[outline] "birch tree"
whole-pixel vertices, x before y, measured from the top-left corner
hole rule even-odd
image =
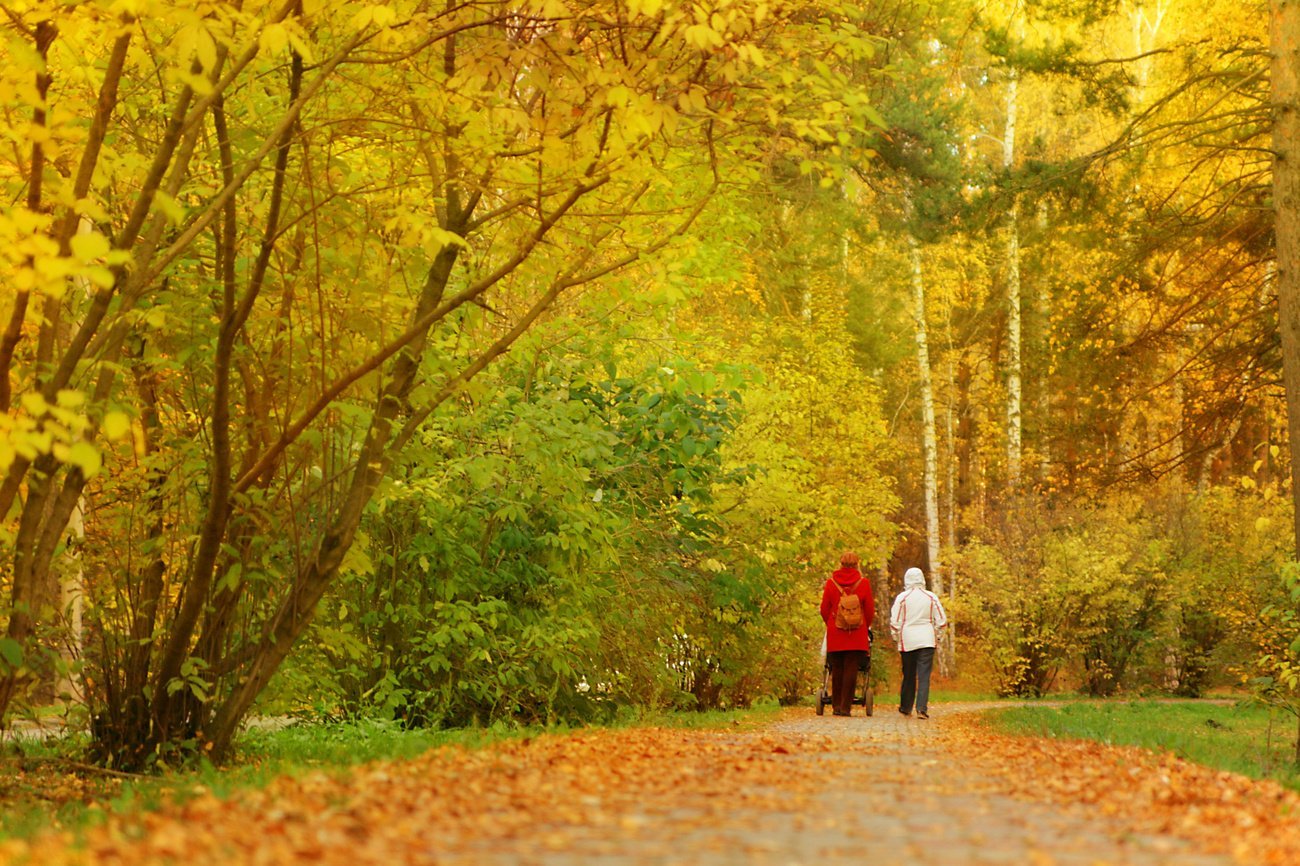
[[[922,418],[923,474],[923,491],[927,556],[931,589],[937,594],[944,594],[943,568],[941,554],[940,519],[938,485],[938,452],[933,374],[930,357],[930,342],[927,324],[925,280],[921,247],[914,234],[910,232],[906,236],[912,293],[912,310]],[[939,646],[939,669],[945,675],[950,675],[953,667],[952,646],[946,640]]]
[[[1022,457],[1022,392],[1021,369],[1022,342],[1020,236],[1018,223],[1019,202],[1014,193],[1007,217],[1007,236],[1005,253],[1007,332],[1007,385],[1006,418],[1007,439],[1006,454],[1008,483],[1014,489],[1020,485]],[[1015,163],[1019,81],[1016,69],[1009,69],[1005,95],[1005,125],[1002,143],[1002,165],[1005,172],[1010,173]]]
[[[942,592],[938,496],[938,465],[935,402],[926,314],[926,298],[922,258],[920,246],[915,236],[909,233],[907,237],[912,294],[912,312],[922,416],[923,470],[924,509],[926,529],[927,555],[931,580],[936,592]]]

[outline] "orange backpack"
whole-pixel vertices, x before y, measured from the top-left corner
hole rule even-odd
[[[838,629],[845,631],[852,631],[862,626],[864,621],[862,602],[856,591],[863,578],[859,578],[847,592],[836,581],[831,581],[840,593],[840,597],[835,612],[835,624]]]

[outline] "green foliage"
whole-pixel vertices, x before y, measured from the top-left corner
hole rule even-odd
[[[655,637],[666,637],[676,588],[671,564],[632,575],[624,567],[638,556],[671,549],[696,558],[715,530],[709,509],[713,484],[722,478],[719,451],[739,409],[736,374],[700,372],[681,359],[622,376],[589,356],[567,353],[504,368],[505,381],[468,412],[442,415],[427,425],[407,462],[382,493],[367,524],[364,561],[344,570],[344,580],[314,629],[315,644],[332,669],[336,711],[374,713],[420,725],[459,725],[503,719],[527,721],[582,720],[609,713],[615,701],[639,700],[654,704],[656,693],[669,690],[667,667],[655,673],[633,657],[659,658]],[[725,608],[732,603],[713,594],[705,603]]]
[[[852,544],[868,560],[883,560],[890,545],[895,498],[880,465],[889,452],[876,394],[859,379],[845,334],[828,324],[810,330],[777,321],[724,348],[715,337],[693,344],[697,362],[669,355],[646,363],[635,347],[593,335],[572,338],[558,351],[544,333],[514,360],[499,366],[469,407],[433,418],[379,497],[337,592],[327,598],[312,630],[312,650],[288,665],[267,705],[313,715],[377,715],[419,725],[605,719],[629,706],[736,707],[767,696],[794,702],[815,681],[820,625],[814,609],[824,574],[843,547]],[[314,695],[312,702],[293,701],[294,693]]]
[[[999,695],[1041,695],[1051,688],[1067,658],[1069,649],[1060,630],[1065,621],[1059,617],[1050,590],[1033,577],[1041,569],[1041,550],[1023,547],[1012,542],[1010,546],[976,542],[963,550],[958,567],[965,577],[961,594],[951,607],[950,615],[955,622],[969,623],[992,666]]]
[[[1269,706],[1283,709],[1300,721],[1300,563],[1288,559],[1281,567],[1278,582],[1284,593],[1282,597],[1262,607],[1251,630],[1257,645],[1257,652],[1249,671],[1249,685],[1258,699]],[[1295,750],[1296,767],[1300,768],[1300,739]]]
[[[1276,576],[1290,552],[1291,504],[1273,488],[1236,485],[1211,488],[1180,507],[1175,501],[1166,503],[1167,534],[1172,544],[1171,573],[1175,580],[1168,608],[1164,645],[1167,687],[1176,694],[1197,696],[1216,680],[1224,682],[1227,671],[1247,669],[1260,654],[1261,643],[1271,642],[1258,612],[1282,599]]]
[[[1151,637],[1168,586],[1160,543],[1153,528],[1140,517],[1136,502],[1116,507],[1059,515],[1056,523],[1021,511],[1018,525],[1008,526],[1000,545],[976,545],[962,563],[971,574],[964,612],[974,616],[991,648],[1001,693],[1040,696],[1052,688],[1062,668],[1072,662],[1078,665],[1085,689],[1093,695],[1113,695],[1136,653]]]
[[[1151,490],[1142,498],[1113,495],[1105,503],[1046,514],[1037,508],[1023,509],[1007,520],[998,534],[990,533],[967,549],[958,568],[967,577],[955,608],[963,622],[969,622],[991,657],[1001,693],[1038,696],[1059,685],[1061,676],[1091,695],[1110,695],[1124,687],[1196,696],[1213,684],[1227,682],[1226,669],[1258,657],[1263,646],[1275,647],[1279,623],[1265,621],[1278,610],[1273,577],[1287,548],[1290,505],[1270,489],[1214,488],[1190,498],[1173,485]]]

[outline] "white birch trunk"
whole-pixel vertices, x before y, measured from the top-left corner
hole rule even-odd
[[[54,696],[56,701],[66,701],[74,703],[84,703],[85,695],[72,671],[83,657],[84,643],[83,625],[84,597],[83,593],[84,567],[80,551],[84,536],[83,504],[79,502],[69,520],[66,536],[68,543],[60,573],[60,609],[65,617],[66,639],[59,651],[66,669],[59,673],[55,683]]]
[[[908,241],[910,254],[913,297],[913,313],[922,409],[923,437],[923,478],[927,547],[932,589],[940,593],[942,585],[937,484],[937,444],[932,372],[929,357],[929,348],[925,309],[925,292],[920,247],[914,236],[909,234]]]
[[[1013,489],[1019,486],[1021,475],[1022,447],[1021,319],[1020,240],[1018,230],[1018,202],[1014,198],[1008,217],[1006,257],[1008,330],[1007,419],[1007,471],[1008,483]],[[1006,125],[1003,143],[1003,166],[1009,170],[1014,164],[1018,101],[1018,75],[1013,69],[1007,82],[1006,97]]]
[[[909,247],[913,295],[913,312],[922,409],[923,437],[923,478],[927,549],[931,590],[942,596],[944,582],[941,560],[939,518],[937,487],[937,442],[933,384],[925,309],[925,291],[920,247],[915,237],[909,233],[907,239]],[[938,665],[940,673],[946,676],[951,672],[951,657],[944,646],[939,646]]]
[[[1051,286],[1043,285],[1037,293],[1037,313],[1041,326],[1041,341],[1044,365],[1040,373],[1040,384],[1034,409],[1041,424],[1052,417],[1051,397],[1052,393],[1049,371],[1053,369],[1054,353],[1052,342],[1052,307]],[[1046,429],[1040,428],[1041,432],[1035,444],[1038,457],[1038,477],[1045,484],[1050,480],[1052,471],[1051,437]],[[1046,201],[1038,206],[1038,228],[1041,236],[1048,237],[1049,217]]]
[[[1145,89],[1149,83],[1152,66],[1152,58],[1144,55],[1150,45],[1154,45],[1169,7],[1169,0],[1156,0],[1153,11],[1148,12],[1147,4],[1139,4],[1132,16],[1134,56],[1141,57],[1137,65],[1136,85],[1140,89]],[[1150,41],[1144,40],[1144,35],[1149,36]]]
[[[945,509],[947,517],[946,549],[949,557],[954,556],[957,550],[957,532],[958,518],[956,500],[957,476],[957,451],[954,403],[957,388],[951,341],[951,323],[949,323],[948,391],[949,395],[946,405],[946,472]],[[940,638],[951,665],[955,669],[957,659],[956,652],[955,629],[949,627]],[[957,572],[955,562],[950,561],[946,585],[949,598],[956,594]]]

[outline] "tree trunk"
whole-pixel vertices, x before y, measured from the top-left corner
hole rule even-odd
[[[85,694],[74,674],[75,666],[84,656],[84,631],[83,627],[84,597],[83,593],[84,569],[81,551],[84,538],[84,500],[80,500],[69,523],[67,531],[67,546],[61,558],[59,609],[64,619],[64,631],[59,650],[63,665],[56,673],[54,696],[56,701],[80,704],[85,703]]]
[[[1044,283],[1038,287],[1035,297],[1035,311],[1038,322],[1041,364],[1035,379],[1037,388],[1033,411],[1039,425],[1034,441],[1037,454],[1037,479],[1046,487],[1052,482],[1052,440],[1048,421],[1052,416],[1053,383],[1050,378],[1050,371],[1055,369],[1055,352],[1052,340],[1052,306],[1051,283]],[[1037,227],[1042,237],[1049,236],[1050,222],[1046,201],[1041,201],[1037,210]]]
[[[957,448],[955,457],[956,467],[956,513],[965,514],[973,500],[973,455],[976,427],[971,398],[973,372],[969,361],[964,353],[958,362],[954,385],[954,398],[956,402],[957,426],[956,436]],[[966,535],[959,524],[956,528],[956,542],[963,543]]]
[[[1277,268],[1276,284],[1279,304],[1279,326],[1283,359],[1283,378],[1286,397],[1293,498],[1300,517],[1300,115],[1297,111],[1297,102],[1300,97],[1300,4],[1286,0],[1270,0],[1271,85],[1274,110],[1273,133],[1273,190]],[[1296,548],[1300,552],[1300,519],[1294,525]]]
[[[319,602],[353,540],[364,510],[387,470],[398,417],[414,386],[427,335],[427,331],[396,357],[390,379],[380,397],[356,465],[347,495],[334,515],[311,560],[298,573],[294,591],[288,595],[265,630],[257,654],[244,669],[235,690],[217,706],[205,731],[212,745],[214,760],[224,759],[243,716],[287,656],[294,643],[310,623]],[[449,244],[437,254],[427,274],[420,300],[411,318],[418,323],[440,302],[458,257],[459,248]],[[466,211],[450,214],[449,229],[463,235],[470,213]]]
[[[930,363],[925,308],[925,291],[920,247],[914,235],[908,234],[913,295],[913,312],[922,408],[923,440],[923,476],[927,550],[931,589],[937,594],[943,593],[937,482],[937,443],[932,371]],[[951,658],[942,645],[939,649],[939,671],[946,676],[951,668]]]
[[[956,379],[955,364],[950,353],[948,361],[948,377],[949,395],[946,405],[946,469],[945,510],[947,514],[947,531],[946,535],[948,555],[953,556],[957,550],[958,515],[956,491],[957,483],[957,451],[954,397],[956,393]],[[956,645],[954,629],[945,630],[941,639],[952,666],[956,667]],[[946,588],[950,597],[955,594],[957,577],[956,564],[951,562]]]
[[[938,592],[942,585],[937,484],[937,443],[932,371],[929,358],[929,346],[925,310],[925,293],[921,255],[919,245],[914,236],[909,235],[908,242],[910,251],[913,298],[913,313],[922,409],[923,439],[923,468],[924,504],[927,544],[927,556],[932,585]]]
[[[1018,230],[1019,203],[1014,197],[1007,220],[1006,272],[1008,337],[1007,368],[1007,477],[1009,486],[1014,489],[1019,485],[1021,474],[1022,434],[1021,331],[1021,309],[1020,240]],[[1014,163],[1018,100],[1018,74],[1013,70],[1008,78],[1006,94],[1006,124],[1003,142],[1003,167],[1009,172]]]

